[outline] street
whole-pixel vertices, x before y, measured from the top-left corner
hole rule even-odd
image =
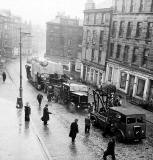
[[[50,115],[50,120],[48,126],[44,126],[41,120],[42,112],[44,106],[47,102],[46,94],[44,96],[43,103],[41,107],[39,107],[36,98],[38,91],[30,84],[26,78],[24,63],[23,64],[23,97],[24,105],[27,101],[30,103],[32,111],[31,112],[31,120],[33,132],[40,138],[40,142],[43,148],[44,146],[47,153],[52,159],[59,160],[81,160],[79,159],[88,160],[98,160],[102,159],[103,154],[104,150],[106,150],[109,138],[103,138],[101,130],[93,127],[91,129],[90,135],[85,135],[84,130],[84,119],[87,114],[86,112],[80,113],[70,113],[66,106],[55,103],[49,103],[49,111],[54,113]],[[115,152],[117,160],[149,160],[153,159],[153,144],[149,137],[142,141],[143,142],[129,144],[117,143],[116,144]],[[1,89],[0,96],[2,98],[6,98],[10,101],[13,102],[14,106],[9,106],[15,110],[16,110],[16,99],[19,93],[19,60],[14,60],[7,65],[7,77],[10,81],[6,80],[6,83],[0,85]],[[75,145],[71,143],[71,139],[69,137],[69,130],[71,122],[73,122],[75,118],[79,119],[78,123],[79,127],[79,133],[77,136]],[[152,130],[153,124],[147,124],[147,132],[148,130],[147,137],[148,135],[153,137]]]

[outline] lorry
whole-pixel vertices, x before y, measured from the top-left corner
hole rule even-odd
[[[109,104],[112,99],[115,95],[116,94],[115,87],[108,85],[107,85],[98,90],[93,90],[94,104],[95,105],[94,109],[91,113],[90,115],[91,121],[94,126],[98,126],[101,127],[104,132],[103,136],[107,134],[106,133],[115,135],[117,140],[121,142],[123,141],[130,140],[140,140],[145,138],[146,136],[146,118],[145,114],[142,113],[135,109],[128,108],[128,106],[113,106]]]

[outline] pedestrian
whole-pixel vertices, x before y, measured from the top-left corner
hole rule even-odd
[[[25,121],[30,121],[31,108],[30,107],[29,102],[26,102],[25,109]]]
[[[6,79],[6,73],[4,72],[2,73],[3,81],[4,83]]]
[[[37,96],[38,104],[39,102],[39,107],[40,107],[42,102],[43,96],[42,94],[38,94]]]
[[[78,125],[77,122],[78,124],[78,119],[75,119],[74,122],[71,123],[69,137],[73,138],[72,139],[72,143],[76,142],[75,141],[76,136],[79,131],[78,129]]]
[[[90,132],[90,128],[91,124],[90,115],[88,115],[85,119],[85,133],[89,133]]]
[[[106,160],[108,155],[111,155],[112,156],[112,160],[115,160],[115,140],[113,137],[108,144],[107,150],[105,151],[104,152],[103,159]]]
[[[48,104],[46,104],[43,110],[43,115],[41,119],[44,123],[44,125],[47,125],[47,121],[49,120],[49,114],[53,114],[52,113],[48,111]]]

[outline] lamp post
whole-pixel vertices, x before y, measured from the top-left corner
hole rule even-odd
[[[21,26],[19,30],[20,35],[19,39],[20,37],[19,47],[20,45],[20,82],[19,93],[19,97],[17,97],[17,103],[16,107],[18,108],[22,108],[23,106],[23,95],[22,80],[22,36],[25,35],[30,35],[30,33],[24,32],[22,32]]]

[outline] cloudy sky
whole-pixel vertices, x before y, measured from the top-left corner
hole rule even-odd
[[[46,22],[54,18],[55,17],[57,12],[65,12],[66,15],[70,15],[72,17],[76,17],[83,18],[83,15],[84,5],[86,1],[87,0],[3,0],[5,1],[1,1],[0,8],[1,9],[10,9],[13,14],[18,15],[27,20],[31,20],[33,24],[38,24],[45,25]],[[97,6],[108,7],[109,7],[111,3],[108,1],[112,1],[110,0],[94,0]]]

